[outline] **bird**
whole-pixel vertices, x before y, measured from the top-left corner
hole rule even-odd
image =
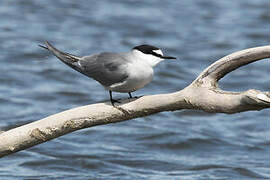
[[[45,45],[38,45],[41,47],[49,51],[64,63],[79,72],[99,82],[105,89],[109,91],[111,105],[115,107],[115,103],[122,103],[114,98],[113,100],[112,92],[128,93],[130,98],[132,98],[132,92],[142,88],[153,80],[154,72],[154,67],[162,61],[166,59],[170,59],[172,60],[177,58],[170,56],[164,56],[161,49],[151,45],[144,44],[133,47],[129,52],[116,53],[112,52],[105,52],[97,53],[85,56],[78,56],[58,50],[52,44],[45,40]]]

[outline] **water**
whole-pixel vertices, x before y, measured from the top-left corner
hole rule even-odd
[[[60,49],[79,55],[85,55],[102,51],[127,51],[138,44],[149,43],[160,47],[169,55],[177,57],[181,60],[163,62],[156,68],[154,81],[145,88],[134,93],[134,95],[166,93],[177,91],[191,83],[203,69],[218,59],[230,53],[247,48],[269,44],[270,14],[269,15],[270,2],[266,0],[225,1],[203,0],[164,1],[160,0],[134,1],[73,1],[69,0],[57,1],[49,0],[45,1],[23,0],[12,1],[1,0],[0,7],[0,129],[5,130],[19,126],[67,109],[108,100],[109,95],[98,83],[83,76],[68,67],[36,45],[48,40]],[[198,111],[184,110],[173,112],[167,112],[110,125],[100,126],[78,131],[1,159],[0,172],[0,179],[146,179],[270,179],[270,136],[269,109],[258,112],[248,112],[230,115],[222,114],[211,114]],[[224,78],[219,84],[223,89],[238,91],[254,88],[266,91],[270,89],[269,66],[268,60],[264,60],[239,69]],[[115,94],[117,98],[126,98],[127,94]]]

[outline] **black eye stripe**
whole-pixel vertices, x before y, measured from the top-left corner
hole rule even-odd
[[[153,55],[161,58],[162,56],[162,55],[152,51],[151,55],[152,54]]]

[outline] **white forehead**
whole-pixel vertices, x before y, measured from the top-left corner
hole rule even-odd
[[[153,52],[154,52],[162,56],[163,56],[163,54],[161,50],[159,49],[157,50],[153,50]]]

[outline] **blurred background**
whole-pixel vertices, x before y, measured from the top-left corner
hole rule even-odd
[[[60,49],[76,55],[87,55],[98,52],[106,51],[121,52],[128,51],[134,46],[145,43],[160,47],[166,54],[178,57],[177,61],[166,61],[159,64],[155,71],[155,77],[152,83],[133,94],[137,96],[151,94],[168,93],[181,90],[192,82],[202,70],[220,58],[236,51],[252,47],[270,44],[270,1],[266,0],[225,1],[205,0],[189,0],[173,1],[151,0],[146,1],[132,0],[123,1],[117,0],[92,1],[52,0],[41,1],[27,0],[1,0],[0,11],[0,130],[5,130],[38,120],[52,114],[75,107],[109,100],[108,92],[97,82],[86,77],[68,67],[38,45],[47,40]],[[200,111],[185,110],[173,112],[165,112],[147,117],[78,131],[6,157],[0,160],[0,179],[156,179],[270,179],[270,173],[270,110],[254,111],[230,115],[222,114],[211,114]],[[263,60],[236,70],[221,80],[220,85],[224,90],[241,91],[254,88],[266,91],[270,89],[269,60]],[[127,94],[114,93],[114,97],[127,99]]]

